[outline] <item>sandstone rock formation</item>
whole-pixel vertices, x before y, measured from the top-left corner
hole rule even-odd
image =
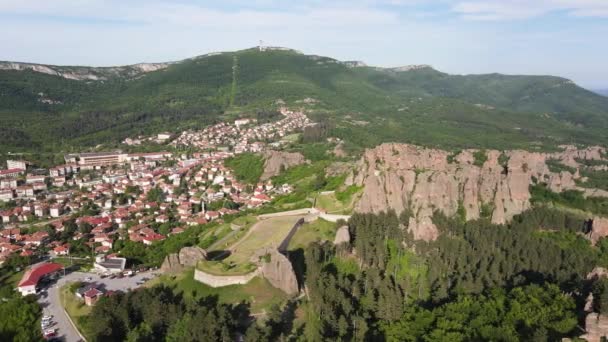
[[[260,180],[266,180],[270,178],[279,174],[282,169],[286,169],[290,167],[302,164],[306,161],[303,155],[299,153],[294,153],[270,150],[264,153],[265,162],[264,165],[264,170]]]
[[[558,192],[569,189],[578,189],[574,180],[576,176],[566,171],[558,173],[551,172],[546,163],[548,159],[556,159],[564,163],[577,163],[575,159],[601,159],[606,150],[597,146],[581,150],[565,145],[563,152],[549,153],[530,152],[518,150],[501,152],[494,150],[485,151],[485,160],[481,166],[475,165],[475,158],[482,152],[474,150],[465,150],[454,156],[446,151],[404,144],[383,144],[366,151],[352,174],[347,179],[346,183],[364,186],[364,191],[355,209],[361,212],[378,212],[391,208],[399,213],[408,209],[414,214],[409,223],[408,228],[416,239],[430,240],[437,239],[438,231],[431,219],[434,211],[438,210],[449,216],[455,215],[461,207],[464,211],[467,220],[479,218],[482,209],[491,210],[491,219],[493,223],[502,224],[530,207],[529,185],[535,181],[546,182],[551,190]]]
[[[192,247],[185,247],[180,250],[179,253],[174,253],[167,255],[160,268],[161,272],[166,273],[178,273],[182,271],[184,267],[194,266],[201,260],[205,259],[207,255],[206,251],[198,246]]]
[[[591,342],[597,342],[601,341],[602,337],[608,336],[608,317],[597,313],[591,313],[586,316],[585,323],[585,329],[586,333],[579,337]]]
[[[178,255],[177,253],[173,253],[166,256],[159,270],[163,273],[178,273],[182,271],[184,267],[180,264]]]
[[[343,147],[343,143],[342,142],[338,144],[337,144],[332,151],[332,152],[336,157],[341,158],[348,156],[348,154],[344,151]]]
[[[296,275],[290,260],[284,255],[274,248],[266,248],[255,254],[262,256],[261,265],[261,274],[275,287],[280,289],[289,295],[297,294],[299,291]]]
[[[342,226],[337,230],[336,235],[334,241],[334,245],[337,245],[343,243],[349,243],[350,241],[350,235],[348,226]]]
[[[187,267],[190,266],[195,266],[198,262],[198,261],[206,259],[208,253],[203,249],[197,246],[191,247],[185,247],[180,250],[179,255],[179,260],[180,264]]]
[[[587,314],[585,321],[585,334],[579,337],[589,341],[601,341],[601,337],[608,336],[608,317],[599,313],[594,312],[594,297],[591,292],[587,297],[584,309]],[[595,267],[586,277],[587,280],[594,281],[603,277],[608,277],[608,270],[602,267]]]
[[[608,218],[594,217],[591,224],[591,230],[588,235],[588,237],[592,242],[595,245],[600,238],[608,236]]]
[[[608,277],[608,269],[601,267],[597,266],[596,265],[591,272],[587,274],[586,279],[589,280],[596,280],[603,277]]]

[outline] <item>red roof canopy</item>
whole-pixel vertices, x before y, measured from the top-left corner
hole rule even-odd
[[[63,265],[56,263],[43,263],[33,267],[27,271],[25,273],[23,277],[19,283],[18,287],[36,285],[41,278],[46,275],[57,271],[63,269]]]

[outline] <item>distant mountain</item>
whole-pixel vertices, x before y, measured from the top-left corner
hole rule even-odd
[[[596,90],[592,90],[596,93],[601,95],[606,96],[608,97],[608,89],[594,89]]]
[[[253,114],[258,110],[274,107],[279,99],[291,106],[309,107],[313,119],[334,121],[334,133],[356,146],[370,146],[387,141],[407,142],[451,148],[471,147],[516,148],[550,147],[562,143],[608,143],[605,131],[608,127],[608,99],[580,87],[566,79],[550,76],[512,76],[497,74],[460,76],[443,73],[425,65],[390,68],[371,67],[357,61],[342,62],[328,57],[306,55],[291,49],[271,48],[264,51],[254,49],[210,54],[181,61],[105,68],[57,66],[10,62],[0,62],[0,152],[10,150],[59,151],[102,143],[114,143],[130,135],[200,127],[218,120]]]

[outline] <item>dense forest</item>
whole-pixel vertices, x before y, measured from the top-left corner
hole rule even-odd
[[[585,276],[596,265],[607,265],[606,240],[601,240],[595,249],[581,234],[586,230],[585,222],[580,217],[545,207],[538,207],[517,216],[510,225],[493,225],[484,219],[465,223],[456,218],[450,219],[436,214],[434,221],[442,231],[440,238],[431,243],[413,241],[403,231],[408,217],[407,212],[399,217],[393,212],[378,214],[354,214],[348,223],[353,239],[349,245],[313,244],[306,250],[306,284],[313,312],[320,313],[308,320],[304,332],[307,340],[462,341],[499,339],[507,341],[529,340],[544,341],[578,335],[584,298],[591,290]],[[606,298],[605,286],[595,285],[596,298]],[[596,305],[606,307],[605,300],[596,299]]]

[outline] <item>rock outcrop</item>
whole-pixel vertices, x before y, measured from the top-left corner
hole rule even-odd
[[[207,258],[207,252],[203,249],[197,246],[191,247],[185,247],[180,250],[179,255],[179,260],[180,264],[187,267],[190,266],[195,266],[199,261]]]
[[[608,218],[594,217],[591,222],[591,230],[588,235],[588,237],[594,245],[595,245],[600,238],[608,236]]]
[[[585,329],[586,333],[579,337],[590,342],[601,342],[602,338],[608,336],[608,317],[597,313],[591,313],[586,316],[585,323]]]
[[[303,155],[299,153],[294,153],[270,150],[264,153],[265,162],[264,165],[264,170],[260,180],[266,180],[270,178],[279,174],[282,170],[287,168],[305,163],[305,159]]]
[[[494,150],[483,151],[465,150],[454,156],[446,151],[404,144],[383,144],[366,151],[346,183],[364,186],[364,191],[355,209],[360,212],[378,212],[391,208],[399,213],[407,209],[413,213],[408,226],[415,239],[432,240],[437,239],[438,231],[431,218],[436,209],[449,217],[463,211],[467,220],[479,218],[482,211],[491,211],[491,219],[493,223],[500,224],[507,222],[514,216],[530,208],[530,197],[529,186],[535,182],[545,182],[552,191],[559,192],[569,189],[579,189],[574,181],[576,176],[567,171],[551,172],[547,164],[547,159],[556,159],[563,163],[576,163],[576,159],[588,159],[599,160],[606,151],[601,147],[591,147],[580,151],[567,145],[562,152],[550,153],[527,152],[519,150],[502,152]]]
[[[336,235],[334,241],[334,245],[337,245],[343,243],[349,243],[350,241],[350,235],[348,226],[342,226],[337,230]]]
[[[182,271],[184,267],[180,264],[178,255],[177,253],[173,253],[166,256],[159,270],[163,273],[178,273]]]
[[[589,280],[596,280],[602,278],[608,277],[608,269],[601,267],[597,266],[596,265],[591,272],[587,274],[586,279]]]
[[[180,250],[179,253],[174,253],[167,255],[160,268],[161,272],[166,273],[178,273],[182,271],[185,267],[189,267],[194,266],[201,260],[205,259],[207,255],[206,251],[199,247],[195,246],[193,247],[185,247]]]
[[[163,63],[143,63],[125,66],[107,67],[61,66],[45,65],[29,63],[13,62],[0,62],[0,70],[14,70],[18,71],[29,70],[36,72],[62,77],[67,79],[85,81],[102,81],[117,77],[130,78],[136,78],[146,73],[167,68],[173,62]]]
[[[275,287],[280,289],[289,295],[297,294],[299,291],[296,274],[290,261],[287,257],[274,248],[267,248],[255,253],[261,257],[261,275],[265,278]]]

